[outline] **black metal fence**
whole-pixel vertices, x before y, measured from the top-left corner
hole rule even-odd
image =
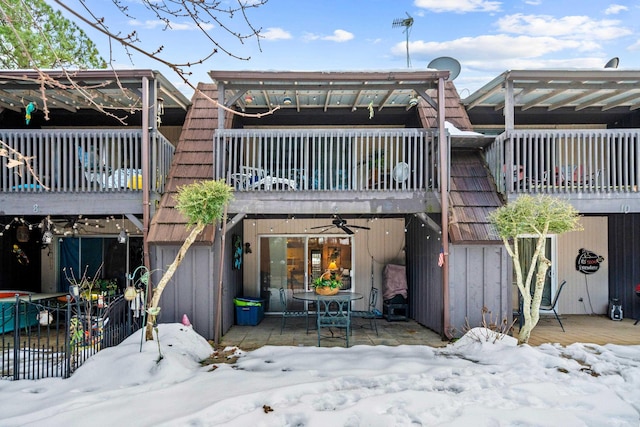
[[[69,296],[35,301],[19,296],[12,302],[0,302],[0,378],[13,380],[58,377],[68,378],[84,361],[102,349],[117,345],[142,326],[142,312],[131,310],[129,302],[121,295],[106,296],[100,295],[93,295],[88,299],[75,300]]]

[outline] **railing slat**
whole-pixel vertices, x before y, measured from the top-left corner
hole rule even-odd
[[[618,129],[606,130],[518,130],[500,135],[485,151],[485,158],[495,178],[499,191],[506,192],[539,192],[543,193],[608,192],[638,192],[638,179],[640,175],[640,130]]]
[[[215,179],[225,178],[240,191],[283,190],[328,191],[406,191],[425,190],[428,184],[434,182],[433,174],[437,168],[433,163],[437,158],[437,138],[433,131],[414,129],[391,130],[385,129],[361,129],[345,130],[323,129],[288,130],[223,130],[217,130],[214,138],[216,158]],[[395,180],[393,176],[394,168],[404,162],[410,169],[409,177],[401,182]]]
[[[141,191],[137,186],[128,187],[128,183],[137,184],[131,177],[141,175],[142,165],[142,132],[138,130],[0,130],[0,138],[9,148],[30,158],[34,174],[26,170],[16,173],[17,169],[7,169],[7,157],[0,157],[0,192],[26,192],[49,191],[69,192],[108,191]],[[148,143],[152,144],[150,164],[150,190],[163,189],[174,152],[174,146],[160,133],[153,134]]]

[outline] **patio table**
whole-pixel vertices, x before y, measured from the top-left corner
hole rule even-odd
[[[364,295],[360,293],[347,291],[341,291],[334,295],[320,295],[313,291],[309,292],[303,292],[293,293],[293,298],[298,300],[317,303],[318,315],[318,346],[320,346],[321,334],[320,330],[321,326],[320,319],[326,317],[332,319],[322,325],[322,327],[328,327],[331,332],[331,337],[334,336],[332,328],[334,326],[340,328],[346,326],[339,326],[337,322],[329,325],[329,322],[335,322],[336,318],[342,317],[340,316],[327,315],[327,310],[334,308],[330,305],[332,301],[335,301],[335,309],[332,313],[343,313],[347,310],[348,316],[341,316],[347,318],[345,338],[347,347],[349,346],[349,340],[351,320],[352,315],[351,311],[345,303],[347,298],[349,299],[349,305],[356,300],[362,299]],[[342,309],[347,306],[346,310]]]
[[[344,298],[349,296],[351,301],[362,299],[364,296],[363,294],[355,292],[341,291],[334,295],[327,296],[318,294],[313,291],[306,292],[299,292],[293,293],[293,298],[297,300],[312,302],[319,300],[317,299],[328,300]]]

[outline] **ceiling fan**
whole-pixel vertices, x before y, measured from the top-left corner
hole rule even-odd
[[[332,223],[333,224],[313,227],[310,229],[325,229],[321,232],[325,232],[333,228],[338,228],[342,230],[349,235],[353,235],[354,231],[350,228],[369,230],[371,229],[365,226],[351,225],[347,226],[347,221],[341,218],[340,216],[336,215],[334,220],[333,218]]]

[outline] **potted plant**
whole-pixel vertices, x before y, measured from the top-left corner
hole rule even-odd
[[[102,295],[112,296],[116,295],[117,289],[118,289],[117,282],[113,279],[97,279],[96,284],[97,288],[104,294]]]
[[[316,293],[322,295],[333,295],[337,294],[343,285],[339,276],[332,272],[328,270],[313,281],[311,285],[315,290]]]

